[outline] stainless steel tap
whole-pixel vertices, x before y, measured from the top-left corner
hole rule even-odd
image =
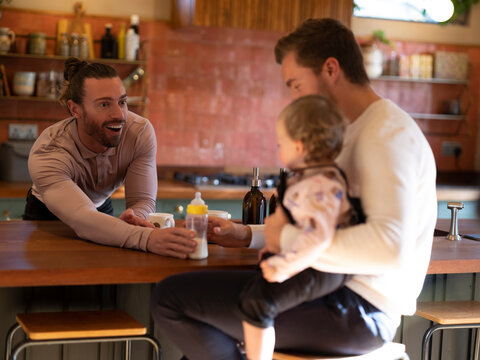
[[[458,232],[458,220],[457,215],[458,211],[464,208],[464,204],[460,202],[449,202],[448,201],[447,206],[451,211],[451,218],[450,229],[449,233],[447,236],[447,240],[457,241],[462,239]]]

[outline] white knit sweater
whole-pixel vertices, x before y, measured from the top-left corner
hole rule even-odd
[[[416,300],[422,288],[430,258],[433,234],[437,216],[436,181],[436,168],[432,151],[420,129],[411,117],[389,100],[382,99],[371,104],[363,114],[347,127],[343,149],[336,162],[346,172],[352,197],[360,197],[367,219],[366,223],[337,231],[331,246],[320,254],[314,267],[321,271],[356,274],[346,285],[399,323],[401,315],[410,315],[415,312]],[[281,234],[281,248],[288,248],[298,235],[298,231],[294,226],[286,225]],[[255,238],[253,246],[259,246],[263,240],[257,227],[253,232]]]

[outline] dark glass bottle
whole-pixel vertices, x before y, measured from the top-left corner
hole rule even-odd
[[[276,202],[277,198],[276,198],[275,194],[272,194],[269,201],[269,215],[270,217],[273,213],[274,214],[276,207]]]
[[[266,200],[262,192],[260,191],[261,181],[259,178],[259,168],[253,168],[253,174],[252,185],[250,191],[244,196],[243,203],[242,224],[263,224],[266,216]]]
[[[269,215],[270,217],[273,213],[274,214],[277,204],[277,197],[274,192],[271,197],[269,201]],[[280,179],[282,176],[286,171],[286,169],[285,168],[281,168],[280,171]],[[278,186],[278,181],[277,184]]]
[[[102,36],[101,41],[101,58],[117,58],[117,42],[115,38],[111,33],[111,29],[112,25],[110,24],[106,24],[105,27],[106,31],[104,35]]]

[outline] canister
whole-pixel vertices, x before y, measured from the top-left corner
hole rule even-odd
[[[37,33],[30,33],[28,39],[28,52],[29,54],[40,55],[45,55],[46,47],[46,37],[45,33],[41,33],[39,32]]]

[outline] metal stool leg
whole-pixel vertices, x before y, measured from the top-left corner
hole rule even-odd
[[[128,339],[125,343],[125,360],[130,360],[131,356],[131,341],[129,340]]]
[[[438,329],[438,325],[434,325],[429,328],[428,328],[423,337],[422,342],[422,351],[421,360],[429,360],[429,350],[428,346],[429,346],[430,339],[433,333],[434,332]]]
[[[21,327],[19,324],[14,324],[10,329],[7,334],[7,338],[5,348],[6,349],[5,354],[5,360],[9,360],[11,355],[13,339],[15,334]]]
[[[477,328],[476,331],[475,341],[474,352],[474,360],[480,360],[479,354],[480,348],[480,339],[479,328]]]
[[[434,332],[438,330],[453,329],[477,329],[477,334],[475,348],[475,355],[478,360],[478,353],[479,353],[478,349],[479,345],[478,330],[480,328],[480,324],[476,323],[470,324],[451,324],[447,325],[437,324],[433,325],[429,328],[428,328],[423,337],[422,344],[422,355],[421,360],[429,360],[429,351],[428,347],[431,337]]]

